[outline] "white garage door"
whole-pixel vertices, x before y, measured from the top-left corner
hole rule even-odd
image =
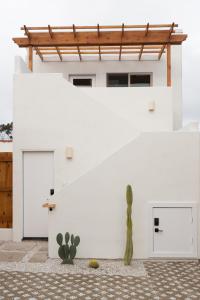
[[[196,242],[195,241],[195,233],[193,213],[192,207],[157,207],[153,209],[153,252],[155,256],[178,257],[193,257],[195,253]]]
[[[41,204],[45,203],[50,194],[50,190],[54,188],[54,171],[53,156],[53,152],[45,151],[40,151],[36,152],[29,151],[31,152],[24,152],[23,160],[24,164],[24,238],[44,238],[48,237],[48,213],[47,209],[43,208]]]

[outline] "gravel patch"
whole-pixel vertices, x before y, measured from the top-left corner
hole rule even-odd
[[[0,270],[9,271],[17,271],[38,273],[43,272],[47,273],[70,274],[82,274],[89,275],[87,274],[102,275],[111,275],[132,276],[146,276],[146,272],[143,265],[142,261],[134,261],[131,266],[124,266],[122,261],[99,260],[100,266],[98,269],[93,269],[88,267],[88,260],[77,259],[74,261],[74,265],[62,265],[59,259],[48,259],[45,263],[41,263],[21,262],[16,263],[4,262],[0,263]]]
[[[31,272],[35,273],[39,273],[43,272],[47,273],[70,274],[80,274],[107,275],[135,276],[146,276],[147,274],[144,267],[143,262],[139,260],[134,260],[130,266],[124,266],[123,261],[121,260],[103,260],[99,259],[98,261],[101,266],[97,269],[93,269],[88,267],[89,259],[74,259],[74,265],[62,265],[60,259],[53,259],[47,258],[47,242],[32,242],[10,243],[11,248],[23,250],[25,246],[28,252],[18,251],[19,252],[9,250],[5,251],[8,253],[17,255],[21,255],[20,261],[15,259],[14,262],[8,260],[0,261],[0,270],[9,271]],[[5,243],[4,245],[0,247],[0,252],[3,252],[2,248],[7,244],[6,248],[8,247],[8,243]],[[21,243],[24,246],[20,246]]]

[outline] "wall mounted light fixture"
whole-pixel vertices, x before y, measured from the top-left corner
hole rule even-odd
[[[155,111],[155,101],[149,101],[148,104],[148,110],[151,112]]]
[[[67,146],[69,147],[66,147],[66,158],[68,159],[72,159],[74,155],[74,152],[72,147],[71,146]]]

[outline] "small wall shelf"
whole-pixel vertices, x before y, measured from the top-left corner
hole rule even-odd
[[[52,203],[47,203],[49,202],[45,203],[41,206],[44,208],[48,208],[51,212],[56,206],[56,204]]]

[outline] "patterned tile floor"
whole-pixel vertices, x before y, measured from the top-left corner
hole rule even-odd
[[[91,300],[95,299],[100,300],[106,300],[110,299],[119,300],[127,299],[134,300],[191,300],[196,299],[200,300],[200,263],[193,261],[170,262],[162,261],[146,261],[144,264],[148,275],[140,277],[113,275],[115,276],[102,275],[98,276],[94,275],[72,274],[58,274],[36,273],[14,272],[0,271],[0,299],[10,300],[11,299],[19,300],[24,299],[50,299],[60,299]]]

